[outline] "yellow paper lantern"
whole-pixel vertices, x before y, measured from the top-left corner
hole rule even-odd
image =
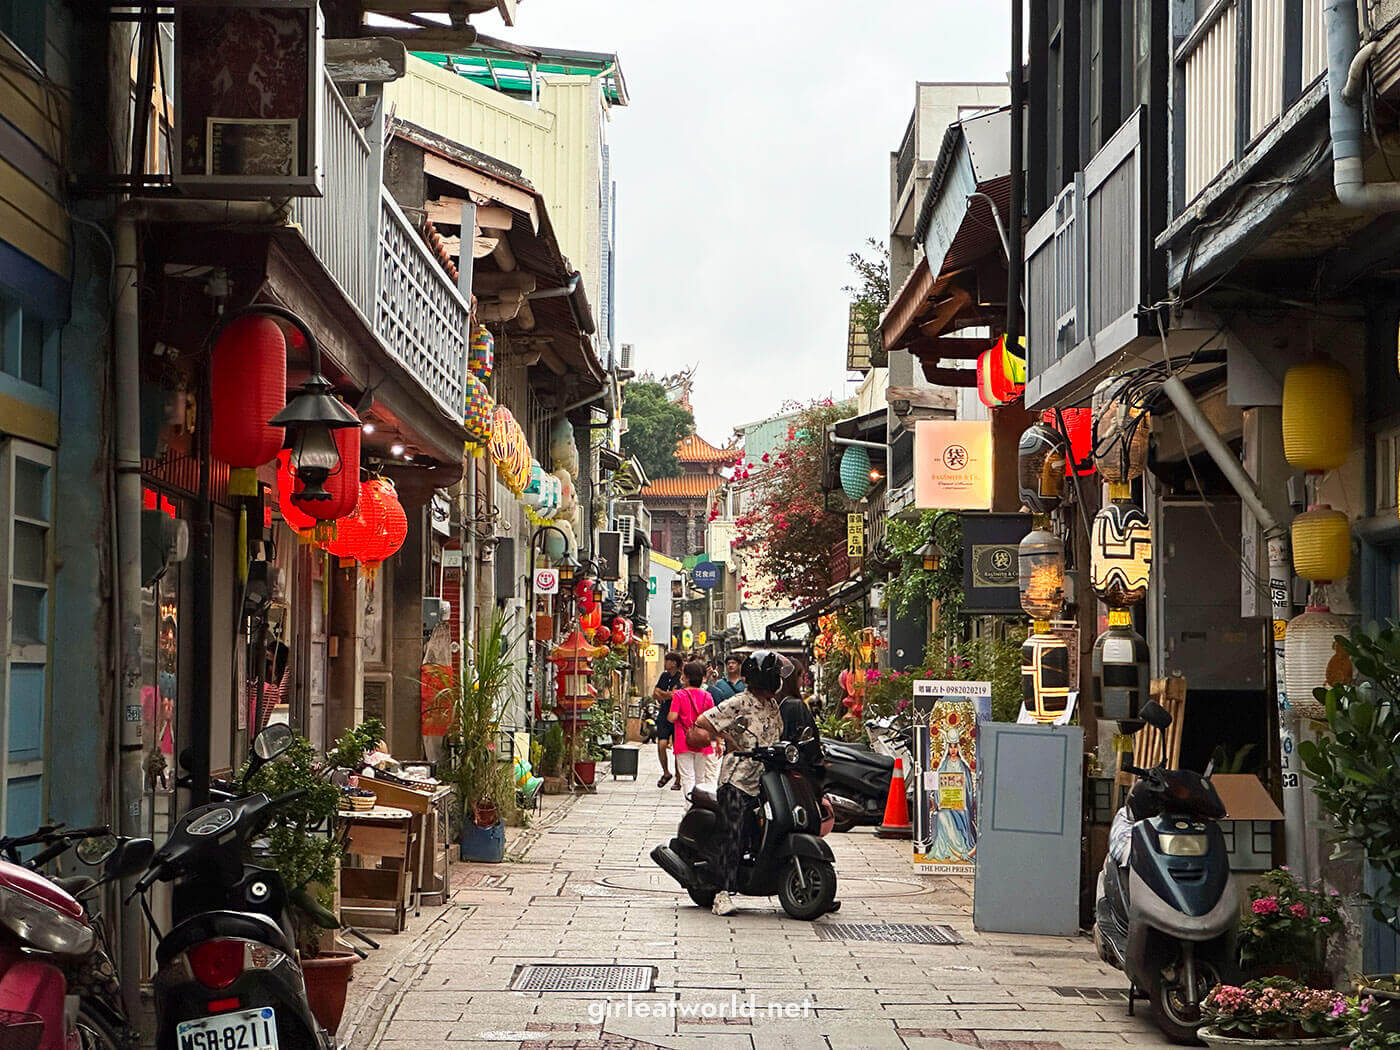
[[[1023,700],[1027,713],[1037,724],[1051,724],[1064,715],[1069,703],[1069,654],[1067,642],[1059,635],[1031,634],[1022,646],[1022,678]]]
[[[1103,507],[1093,520],[1091,532],[1090,584],[1096,596],[1112,609],[1123,609],[1142,601],[1146,595],[1150,579],[1153,555],[1150,523],[1141,509],[1129,502],[1113,502]]]
[[[1351,546],[1349,523],[1345,514],[1326,505],[1318,505],[1297,516],[1290,527],[1294,569],[1297,575],[1310,581],[1323,582],[1345,579],[1349,575]]]
[[[1318,357],[1307,363],[1290,367],[1285,374],[1282,413],[1282,430],[1286,460],[1294,467],[1310,472],[1324,472],[1340,468],[1347,459],[1352,443],[1352,394],[1349,374],[1342,366],[1326,357]]]

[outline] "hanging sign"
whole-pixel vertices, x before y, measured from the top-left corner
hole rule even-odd
[[[720,576],[719,566],[713,562],[703,561],[696,565],[692,571],[692,580],[696,588],[703,590],[710,590],[718,585]]]
[[[847,553],[849,557],[864,557],[865,551],[865,522],[864,515],[857,512],[847,514]]]
[[[1020,541],[1032,527],[1030,515],[1009,514],[965,513],[960,516],[963,527],[963,548],[962,553],[964,604],[962,612],[980,615],[1015,614],[1021,612],[1018,555]]]
[[[557,570],[550,568],[536,569],[534,580],[534,589],[537,594],[550,595],[557,594],[559,590],[559,576]]]
[[[990,510],[991,505],[992,477],[991,421],[943,420],[918,420],[915,427],[914,450],[914,506],[920,509]]]
[[[690,628],[685,628],[682,633],[681,638],[682,646],[686,649],[691,649],[693,642],[693,635]]]
[[[913,828],[913,863],[920,874],[972,874],[975,864],[977,831],[976,778],[978,763],[978,724],[991,718],[991,684],[985,681],[916,680],[913,684],[916,717],[913,725],[915,773]]]

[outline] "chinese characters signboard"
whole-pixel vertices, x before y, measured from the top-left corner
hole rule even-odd
[[[992,479],[992,456],[991,425],[988,421],[942,420],[920,420],[916,423],[914,443],[914,505],[921,509],[989,510],[991,505]]]

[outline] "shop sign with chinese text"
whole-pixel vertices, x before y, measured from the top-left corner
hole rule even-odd
[[[991,505],[992,483],[992,454],[991,425],[989,421],[945,420],[920,420],[916,422],[914,444],[914,505],[920,509],[989,510]]]

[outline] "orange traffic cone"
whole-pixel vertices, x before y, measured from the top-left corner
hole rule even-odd
[[[878,837],[906,839],[912,838],[912,831],[906,795],[906,790],[901,758],[896,758],[882,824],[877,831]]]

